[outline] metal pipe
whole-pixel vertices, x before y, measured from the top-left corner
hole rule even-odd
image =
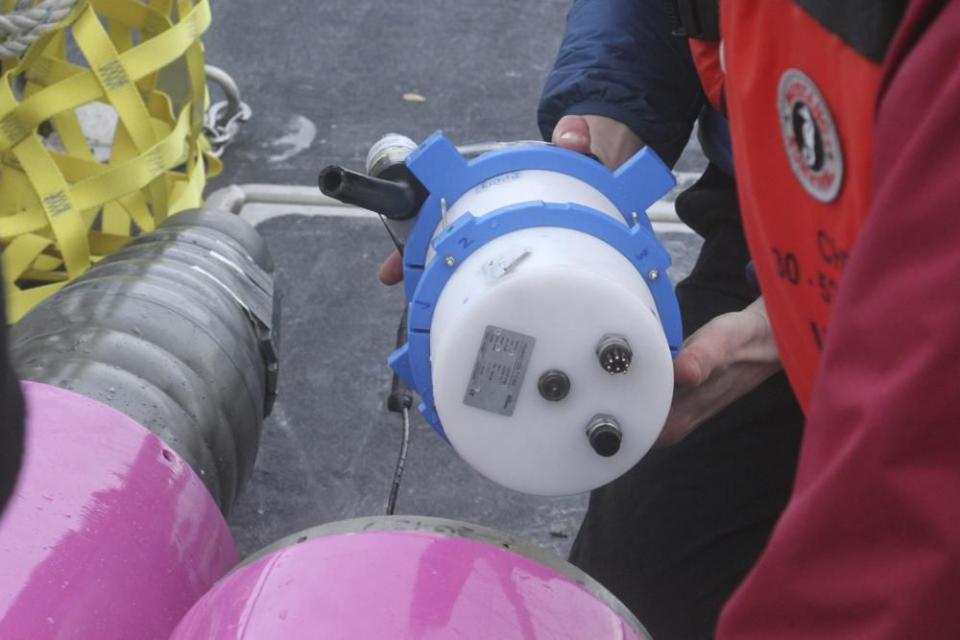
[[[228,512],[243,485],[252,474],[263,418],[269,412],[275,393],[278,367],[276,347],[278,322],[271,262],[265,243],[253,229],[235,216],[215,210],[194,210],[169,218],[154,233],[138,238],[28,313],[11,331],[11,359],[21,378],[71,390],[119,410],[160,437],[185,459],[204,482],[224,513]]]
[[[231,185],[213,192],[207,199],[207,206],[240,215],[244,220],[249,218],[244,208],[251,205],[274,205],[283,207],[282,215],[291,214],[291,207],[298,208],[294,212],[306,215],[324,215],[348,217],[369,217],[375,220],[376,216],[363,210],[325,195],[315,187],[292,185],[251,184]],[[672,201],[660,200],[647,210],[647,215],[655,225],[665,225],[662,230],[674,232],[691,232],[689,228],[679,221]],[[250,219],[259,222],[260,218],[251,215]]]

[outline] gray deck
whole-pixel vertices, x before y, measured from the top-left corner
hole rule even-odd
[[[536,138],[535,109],[540,87],[555,55],[567,4],[566,0],[517,0],[507,3],[480,3],[463,0],[417,0],[398,4],[365,0],[285,0],[273,4],[250,0],[214,0],[214,28],[207,38],[208,60],[234,74],[256,115],[226,156],[227,170],[209,189],[242,182],[313,185],[319,168],[334,161],[359,169],[370,143],[393,129],[419,139],[441,128],[457,143]],[[288,214],[282,205],[259,228],[271,246],[285,298],[283,305],[281,395],[265,428],[256,471],[230,520],[244,555],[298,530],[335,520],[383,513],[401,434],[398,417],[383,408],[391,376],[384,362],[393,346],[396,322],[403,303],[400,290],[381,287],[375,280],[377,265],[391,247],[378,221]],[[585,507],[585,496],[550,499],[521,495],[496,486],[475,473],[417,417],[398,512],[457,518],[504,530],[565,554]],[[688,234],[672,234],[666,239],[681,271],[688,267],[698,242]],[[678,166],[689,171],[703,163],[698,151],[692,148]],[[422,94],[424,102],[404,101],[404,93]]]

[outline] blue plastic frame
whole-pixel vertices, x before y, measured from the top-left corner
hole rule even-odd
[[[424,270],[428,249],[441,218],[441,200],[451,206],[466,192],[488,180],[507,173],[525,170],[548,170],[572,176],[590,185],[606,196],[620,212],[628,226],[634,225],[633,212],[637,213],[641,224],[652,232],[652,226],[645,212],[649,207],[672,189],[676,183],[670,170],[650,148],[642,149],[613,173],[600,163],[579,153],[548,145],[535,145],[511,147],[481,155],[469,161],[459,154],[454,145],[440,132],[435,132],[406,161],[409,168],[431,193],[422,206],[414,226],[406,240],[404,254],[404,284],[407,300],[412,300]]]

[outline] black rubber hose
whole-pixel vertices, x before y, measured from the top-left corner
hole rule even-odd
[[[196,209],[170,218],[151,234],[138,238],[28,313],[11,331],[11,358],[20,378],[70,389],[118,409],[159,436],[180,454],[203,479],[223,511],[228,512],[243,485],[252,474],[263,420],[273,402],[278,367],[276,351],[278,321],[271,260],[265,244],[254,229],[230,213]]]
[[[322,192],[326,195],[342,202],[373,211],[393,220],[405,220],[413,217],[418,213],[422,200],[414,186],[405,181],[395,181],[372,177],[337,166],[331,165],[322,170],[319,176],[319,185]]]

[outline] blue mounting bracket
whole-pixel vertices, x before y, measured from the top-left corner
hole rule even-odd
[[[404,286],[407,300],[411,300],[424,270],[428,249],[442,217],[441,201],[451,205],[472,188],[503,174],[525,170],[545,170],[569,175],[590,185],[610,200],[622,215],[627,226],[634,225],[633,214],[637,212],[640,223],[652,232],[652,225],[644,212],[677,184],[670,170],[650,148],[642,149],[613,173],[600,163],[579,153],[549,145],[535,145],[512,147],[484,154],[470,160],[465,159],[440,131],[428,138],[406,161],[409,168],[427,189],[430,195],[422,206],[414,226],[406,240],[404,255]]]

